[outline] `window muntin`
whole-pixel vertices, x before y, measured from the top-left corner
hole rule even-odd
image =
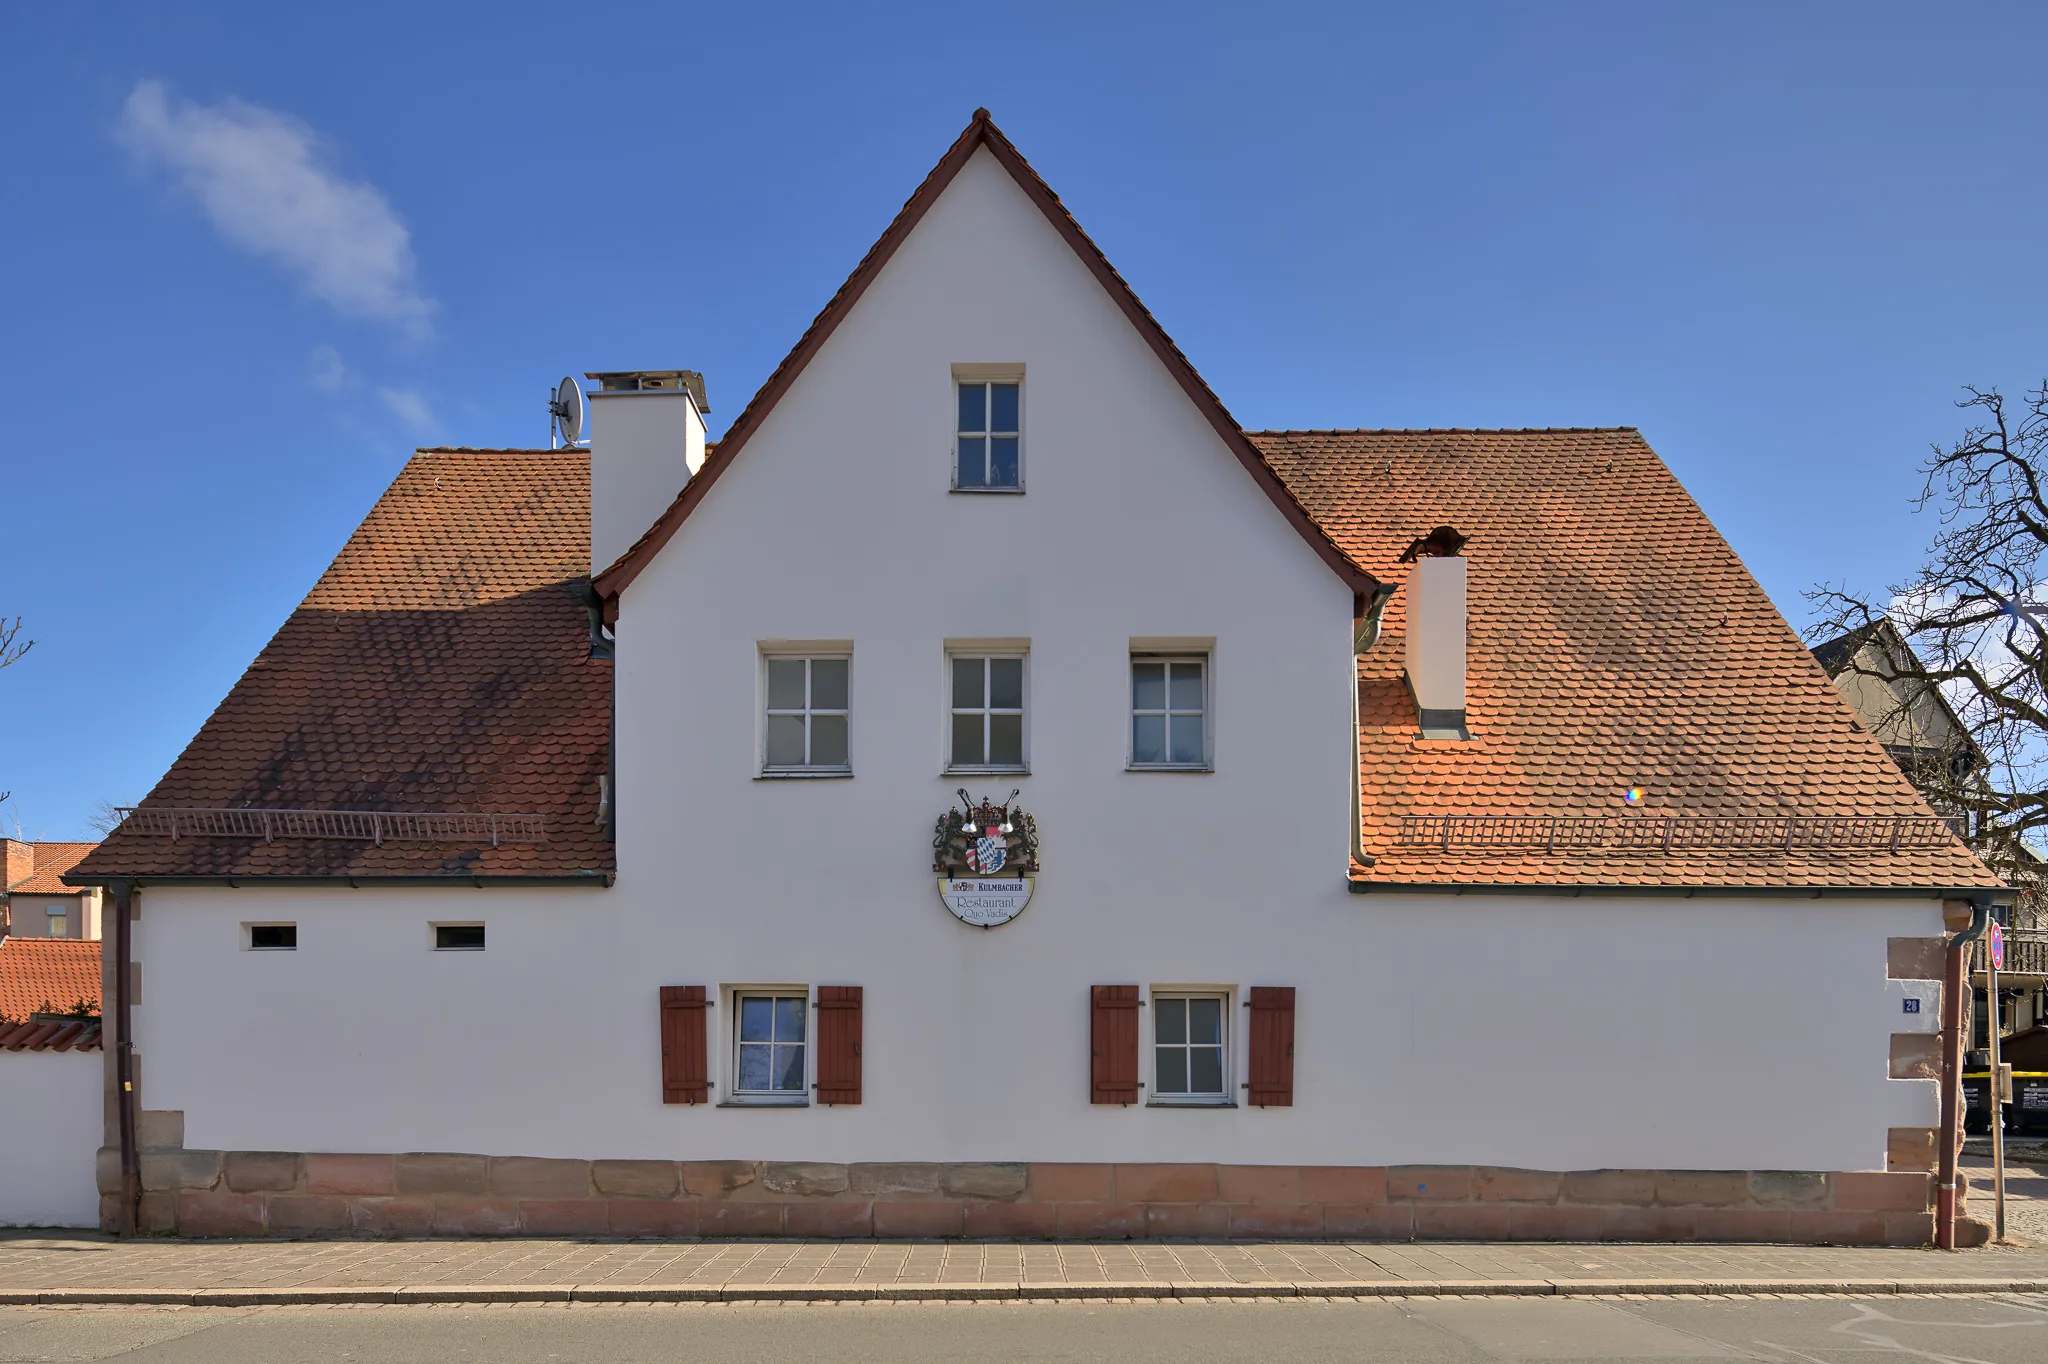
[[[950,655],[949,770],[1021,771],[1025,768],[1024,701],[1024,655]]]
[[[848,749],[850,658],[843,656],[770,655],[766,660],[766,698],[764,771],[844,771],[849,769]]]
[[[1136,655],[1132,658],[1131,763],[1134,767],[1174,767],[1199,768],[1208,766],[1207,659],[1199,656],[1169,657]]]
[[[434,928],[436,951],[485,951],[485,925],[478,923],[465,924],[436,924]]]
[[[734,1095],[740,1097],[767,1099],[800,1099],[807,1096],[806,1075],[808,993],[760,992],[737,992],[734,997]]]
[[[1229,1101],[1226,1029],[1228,1016],[1224,994],[1153,994],[1151,1002],[1155,1052],[1153,1098],[1163,1102],[1225,1102]]]
[[[251,951],[296,951],[296,924],[251,924],[248,929],[248,946]]]
[[[1021,386],[1018,382],[965,381],[956,383],[957,407],[955,487],[962,489],[993,489],[1014,490],[1021,487]]]

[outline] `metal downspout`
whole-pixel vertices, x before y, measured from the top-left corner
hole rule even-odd
[[[1984,933],[1990,921],[1990,904],[1981,901],[1972,905],[1972,919],[1969,927],[1949,937],[1944,962],[1938,1185],[1935,1234],[1938,1249],[1955,1250],[1956,1246],[1958,1164],[1963,1122],[1961,1082],[1963,1063],[1962,1035],[1971,1001],[1967,964],[1970,943]]]
[[[114,1042],[116,1054],[117,1120],[120,1152],[121,1186],[118,1231],[124,1240],[136,1236],[141,1192],[132,1037],[133,881],[116,880],[112,886],[115,916]]]

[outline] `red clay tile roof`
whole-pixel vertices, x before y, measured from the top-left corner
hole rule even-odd
[[[96,847],[96,843],[46,842],[28,844],[34,858],[33,873],[2,889],[9,893],[65,895],[82,893],[80,888],[64,884],[60,878]]]
[[[1261,456],[1196,369],[1055,194],[982,108],[912,195],[889,226],[715,446],[708,446],[704,464],[652,526],[594,581],[597,591],[616,609],[616,599],[702,501],[721,473],[737,458],[753,434],[928,211],[978,150],[988,150],[1073,250],[1266,495],[1325,562],[1359,594],[1370,594],[1379,586],[1342,551]]]
[[[1546,855],[1542,850],[1460,850],[1397,841],[1403,814],[1621,814],[1623,790],[1636,783],[1648,788],[1647,814],[1928,816],[1923,801],[1860,723],[1731,548],[1635,429],[1602,430],[1257,432],[1250,437],[1357,563],[1390,584],[1406,578],[1399,554],[1417,536],[1446,523],[1469,535],[1468,741],[1423,741],[1404,675],[1404,593],[1390,599],[1379,642],[1359,660],[1363,847],[1373,864],[1353,869],[1355,879],[1394,884],[1964,888],[1998,884],[1958,841],[1920,852],[1812,856],[1735,852]]]
[[[101,942],[68,939],[10,937],[0,941],[0,1016],[10,1020],[25,1020],[35,1011],[66,1011],[82,1000],[96,1007],[101,999]]]
[[[101,1020],[96,1017],[86,1019],[67,1019],[36,1022],[0,1023],[0,1050],[13,1052],[28,1051],[101,1051]]]
[[[612,849],[597,822],[601,778],[606,772],[611,662],[588,657],[589,456],[587,451],[424,449],[415,454],[307,596],[145,800],[144,805],[540,814],[546,817],[546,842],[498,846],[309,839],[169,838],[116,830],[73,872],[74,876],[549,876],[611,873]]]

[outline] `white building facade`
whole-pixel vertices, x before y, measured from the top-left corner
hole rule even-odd
[[[574,817],[553,815],[541,862],[569,824],[608,831],[602,853],[522,872],[502,846],[426,869],[335,850],[320,868],[237,862],[252,833],[169,838],[132,822],[83,873],[131,898],[128,953],[147,970],[127,1012],[143,1079],[125,1191],[116,1133],[102,1159],[103,1217],[189,1233],[500,1233],[1137,1236],[1532,1236],[1925,1242],[1930,1237],[1943,918],[1996,884],[1947,844],[1901,868],[1876,851],[1807,864],[1652,859],[1512,875],[1479,862],[1404,878],[1402,834],[1376,843],[1374,812],[1395,798],[1370,755],[1399,749],[1401,819],[1585,812],[1473,792],[1530,771],[1512,647],[1495,649],[1508,571],[1487,556],[1543,508],[1399,497],[1353,523],[1323,507],[1324,475],[1243,435],[999,133],[981,115],[796,351],[707,456],[701,383],[594,395],[595,541],[586,670],[607,688],[609,746],[537,745],[506,770],[572,774]],[[1425,536],[1442,521],[1473,537],[1470,707],[1379,721],[1375,686],[1434,667],[1402,653],[1402,565],[1367,544]],[[1001,851],[1003,923],[944,902],[933,833],[964,792],[993,811],[954,850]],[[149,806],[310,806],[283,786],[177,787],[178,768]],[[424,451],[387,501],[462,482],[488,455]],[[1909,789],[1872,775],[1857,818],[1925,817]],[[524,452],[544,477],[587,478],[574,453]],[[1847,715],[1814,671],[1815,714],[1839,729]],[[1639,437],[1603,440],[1668,481]],[[1586,796],[1611,805],[1641,764]],[[546,597],[508,588],[472,612]],[[1716,812],[1750,798],[1719,776]],[[514,781],[491,809],[524,812]]]

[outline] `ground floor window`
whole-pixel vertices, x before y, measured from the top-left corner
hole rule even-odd
[[[735,996],[735,1096],[744,1099],[796,1099],[806,1097],[806,1030],[808,1011],[807,993],[739,992]]]
[[[1226,1087],[1226,997],[1221,994],[1155,994],[1151,997],[1155,1053],[1154,1100],[1168,1102],[1227,1102],[1230,1097]]]

